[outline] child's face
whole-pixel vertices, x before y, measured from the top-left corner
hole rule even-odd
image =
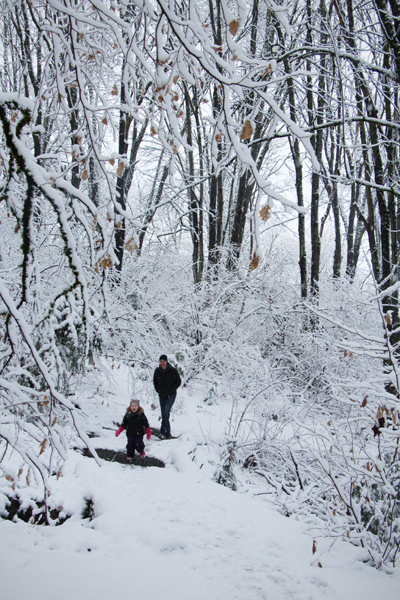
[[[134,414],[138,409],[138,404],[136,403],[131,403],[130,408],[131,406],[131,410]]]

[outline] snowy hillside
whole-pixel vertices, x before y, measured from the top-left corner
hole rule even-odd
[[[146,453],[165,462],[165,468],[126,465],[104,461],[100,468],[93,459],[71,449],[63,473],[52,491],[53,502],[70,518],[60,527],[46,527],[8,521],[0,521],[1,600],[109,600],[113,598],[139,598],[143,600],[295,600],[373,600],[378,597],[395,600],[399,597],[400,573],[386,574],[363,564],[366,552],[340,540],[317,539],[315,554],[308,524],[284,517],[271,509],[264,494],[243,481],[237,493],[211,480],[216,469],[218,438],[222,439],[228,417],[228,405],[205,405],[200,394],[192,396],[184,388],[179,394],[173,414],[173,432],[177,439],[162,441],[153,436],[146,445]],[[87,432],[92,434],[93,447],[124,450],[125,436],[115,437],[114,432],[123,415],[130,396],[128,374],[121,374],[108,384],[109,389],[90,399],[80,396]],[[155,398],[143,397],[142,402],[152,427],[158,426],[158,411],[150,407]],[[81,519],[88,499],[93,510],[91,516]]]

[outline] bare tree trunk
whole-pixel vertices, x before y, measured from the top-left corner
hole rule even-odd
[[[306,299],[308,294],[307,277],[307,263],[306,248],[305,225],[305,214],[299,211],[298,220],[299,250],[300,284],[301,298]],[[303,173],[299,141],[296,137],[290,144],[293,161],[295,169],[295,183],[298,207],[304,208],[303,177]],[[294,91],[293,79],[290,77],[287,82],[288,88],[290,115],[291,120],[295,123],[297,122],[296,109],[296,103]],[[286,73],[290,73],[290,65],[286,59],[285,64]]]
[[[192,266],[194,281],[196,283],[201,282],[203,271],[203,239],[202,212],[201,208],[194,185],[195,174],[194,169],[194,163],[193,150],[188,150],[189,176],[190,176],[188,189],[189,201],[189,212],[190,230],[193,248],[192,253]],[[189,145],[192,146],[193,142],[191,116],[193,107],[186,84],[185,84],[186,123],[187,139]],[[201,147],[198,149],[201,151]]]

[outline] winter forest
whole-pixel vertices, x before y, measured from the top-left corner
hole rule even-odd
[[[159,357],[164,351],[183,379],[175,414],[224,415],[214,436],[206,432],[185,452],[200,465],[207,445],[209,478],[236,492],[258,493],[275,512],[313,529],[312,539],[341,540],[363,552],[363,563],[392,574],[400,559],[400,184],[400,2],[387,0],[1,0],[0,74],[0,514],[5,520],[16,501],[22,511],[31,508],[30,523],[59,524],[57,488],[67,476],[69,457],[89,449],[96,460],[80,457],[101,471],[90,415],[106,410],[110,439],[131,395],[142,398],[155,426],[159,410],[151,379]],[[122,377],[130,384],[116,410],[103,386]]]

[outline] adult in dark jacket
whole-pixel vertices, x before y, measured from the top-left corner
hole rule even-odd
[[[155,389],[159,397],[162,421],[161,422],[160,434],[167,438],[171,438],[171,431],[169,418],[171,409],[176,398],[177,389],[181,384],[181,379],[177,370],[169,364],[167,356],[164,354],[159,357],[160,365],[154,371],[153,381]]]

